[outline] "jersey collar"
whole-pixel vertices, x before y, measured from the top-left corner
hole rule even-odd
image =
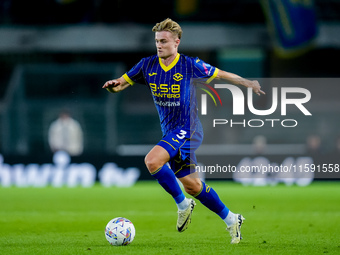
[[[173,68],[177,63],[179,59],[180,55],[178,52],[176,58],[172,61],[170,65],[166,66],[162,63],[161,58],[159,58],[159,63],[163,70],[166,72]]]

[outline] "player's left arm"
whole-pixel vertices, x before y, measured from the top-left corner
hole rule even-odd
[[[248,80],[240,76],[233,73],[228,72],[218,69],[218,72],[215,78],[216,79],[221,79],[230,82],[235,85],[239,85],[244,86],[248,88],[252,88],[253,92],[257,94],[258,95],[265,94],[265,92],[261,90],[261,87],[258,81],[254,80]]]

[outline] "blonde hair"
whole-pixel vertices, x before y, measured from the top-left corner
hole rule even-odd
[[[174,21],[169,18],[168,18],[163,21],[159,23],[158,23],[154,26],[152,30],[153,32],[168,31],[172,33],[172,34],[176,36],[180,39],[181,39],[182,33],[183,32],[179,24],[178,23]]]

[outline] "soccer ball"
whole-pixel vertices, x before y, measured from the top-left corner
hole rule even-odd
[[[129,220],[125,218],[121,217],[118,217],[111,220],[110,220],[105,229],[105,236],[108,242],[112,245],[117,246],[121,246],[130,244],[133,240],[135,236],[135,228],[132,222]]]

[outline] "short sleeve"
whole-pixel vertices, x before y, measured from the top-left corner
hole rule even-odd
[[[138,63],[131,69],[126,73],[123,76],[126,81],[131,85],[134,85],[135,83],[146,84],[145,78],[144,77],[143,68],[145,60],[146,59],[143,59]]]
[[[215,67],[207,63],[206,63],[198,58],[195,58],[194,61],[195,70],[194,72],[196,77],[194,78],[205,78],[207,79],[206,83],[209,83],[217,76],[218,72],[218,68]]]

